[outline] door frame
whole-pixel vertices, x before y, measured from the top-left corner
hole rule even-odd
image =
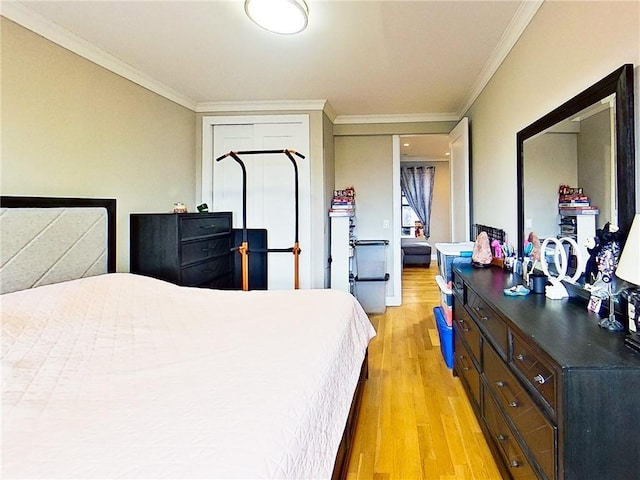
[[[393,295],[387,298],[387,305],[402,305],[402,272],[401,249],[401,197],[400,174],[401,145],[400,138],[404,135],[397,134],[392,136],[393,142],[392,170],[393,220],[393,244],[394,274]],[[465,190],[467,194],[465,201],[467,236],[471,235],[472,214],[471,151],[469,121],[468,117],[463,117],[448,134],[450,138],[450,153],[453,141],[464,136],[467,146],[465,154],[466,167]],[[449,162],[449,182],[453,180],[453,171],[450,157]],[[453,208],[452,198],[454,194],[453,188],[450,188],[450,208]],[[453,242],[453,219],[450,234]],[[438,134],[434,132],[416,135],[425,135]]]
[[[471,226],[472,222],[471,203],[472,194],[471,189],[471,157],[469,123],[468,117],[463,117],[455,127],[449,132],[450,155],[449,159],[450,183],[451,232],[451,242],[469,242],[471,239]],[[454,143],[462,141],[464,147],[463,158],[459,159],[454,156]],[[456,179],[455,175],[456,171],[456,164],[461,164],[462,179]],[[463,226],[457,223],[460,218],[463,209],[464,211]],[[462,193],[454,187],[461,185],[455,181],[462,183]],[[462,234],[462,239],[458,236]]]

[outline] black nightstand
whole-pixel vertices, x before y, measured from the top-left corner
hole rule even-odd
[[[233,238],[232,231],[232,212],[215,212],[214,213],[154,214],[130,214],[130,268],[132,273],[142,274],[184,286],[192,286],[227,289],[232,287],[233,256],[231,251]]]

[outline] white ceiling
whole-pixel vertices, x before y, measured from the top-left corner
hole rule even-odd
[[[400,144],[401,162],[424,161],[449,161],[448,152],[450,151],[449,140],[449,135],[445,134],[426,134],[424,135],[404,135],[400,137]]]
[[[261,29],[245,16],[242,0],[175,1],[2,1],[3,15],[115,71],[196,111],[214,110],[217,102],[265,102],[327,100],[336,119],[396,118],[457,119],[462,115],[481,90],[535,13],[542,0],[464,1],[371,1],[307,0],[310,12],[309,28],[298,35],[276,35]]]

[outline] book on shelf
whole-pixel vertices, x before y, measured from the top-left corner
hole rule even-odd
[[[599,209],[594,206],[589,206],[587,207],[564,207],[559,209],[559,214],[566,216],[589,215],[599,215]]]
[[[334,190],[333,197],[329,211],[329,216],[355,216],[355,191],[353,187],[349,187],[341,190]]]
[[[348,217],[351,216],[355,216],[355,209],[351,209],[347,210],[347,209],[336,210],[330,209],[329,212],[329,216],[332,217],[344,216]]]
[[[332,202],[331,208],[334,209],[351,209],[355,208],[355,204],[333,204]]]
[[[579,207],[590,206],[590,204],[589,200],[581,200],[579,201],[559,202],[558,205],[560,208],[569,207]]]

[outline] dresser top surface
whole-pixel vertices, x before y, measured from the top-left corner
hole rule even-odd
[[[530,294],[526,296],[504,296],[503,289],[522,283],[522,277],[498,268],[477,268],[466,265],[461,265],[454,268],[454,272],[462,277],[466,284],[504,317],[510,321],[510,326],[524,337],[532,339],[563,368],[621,368],[640,369],[640,355],[624,345],[625,332],[609,332],[598,326],[598,315],[587,311],[584,302],[572,299],[551,300],[540,294]]]

